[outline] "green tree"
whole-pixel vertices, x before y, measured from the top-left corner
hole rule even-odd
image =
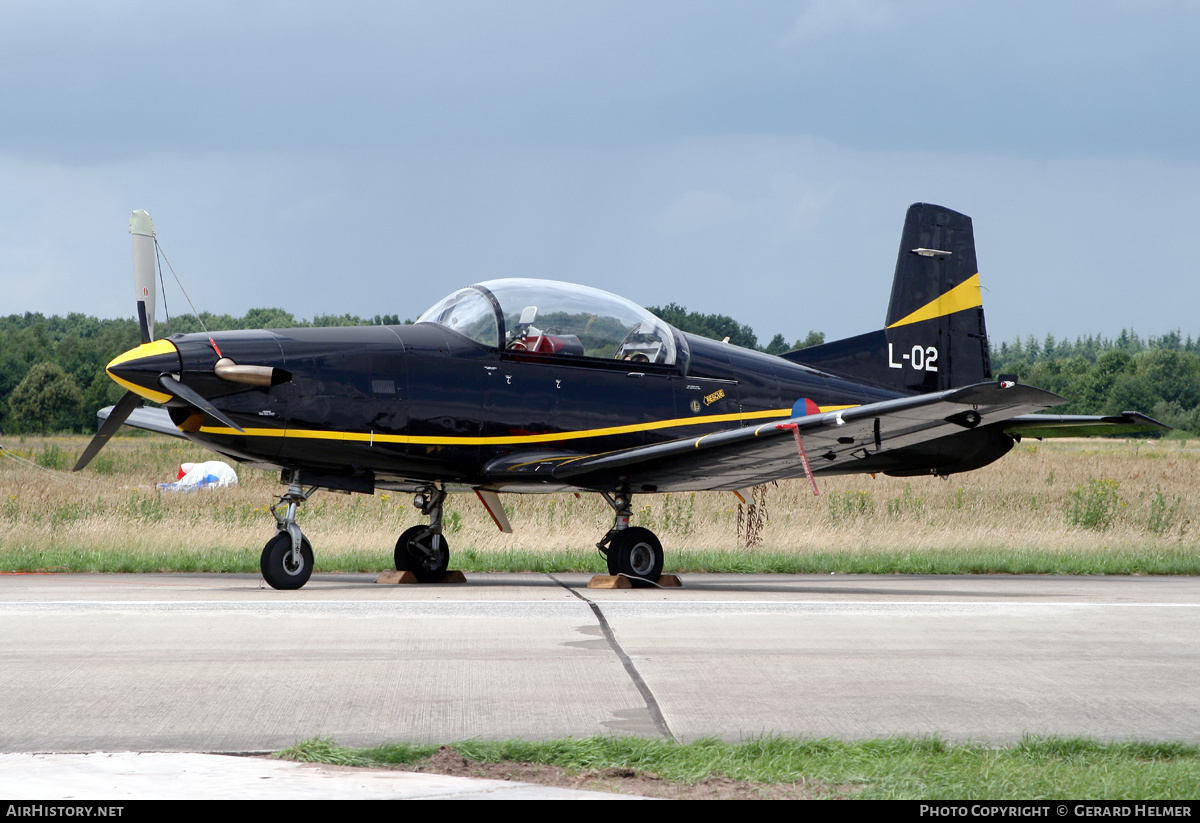
[[[22,428],[38,430],[43,436],[49,428],[69,427],[79,413],[82,402],[82,395],[75,381],[55,363],[44,362],[34,365],[10,396],[10,407],[13,420]]]
[[[703,314],[691,311],[675,303],[671,303],[664,307],[647,307],[650,312],[683,331],[716,340],[721,340],[728,337],[731,344],[746,348],[754,349],[758,347],[756,335],[750,326],[739,323],[729,316],[716,314]]]
[[[1099,412],[1106,414],[1118,414],[1127,410],[1138,411],[1152,409],[1162,400],[1155,387],[1145,374],[1119,374],[1113,382],[1106,401]]]
[[[1133,357],[1123,349],[1111,349],[1100,356],[1096,365],[1078,385],[1080,393],[1078,400],[1085,413],[1096,413],[1106,406],[1110,394],[1117,379],[1123,375],[1132,376],[1136,369]]]
[[[780,333],[775,335],[764,350],[767,354],[778,355],[790,350],[784,334]]]
[[[810,330],[806,338],[802,340],[796,340],[793,345],[792,349],[801,349],[824,344],[825,340],[825,333]]]
[[[357,326],[370,324],[370,321],[365,321],[361,318],[355,315],[347,313],[339,315],[325,314],[319,315],[315,315],[312,321],[312,326],[317,327],[338,327]]]
[[[1136,356],[1137,374],[1143,375],[1162,400],[1176,403],[1185,408],[1200,406],[1200,358],[1193,354],[1171,347],[1169,342],[1165,347],[1141,352]]]
[[[251,328],[272,329],[293,328],[299,325],[291,312],[276,308],[251,308],[245,316],[245,328]]]

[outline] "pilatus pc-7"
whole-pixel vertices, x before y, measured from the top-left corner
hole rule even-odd
[[[614,511],[614,524],[598,543],[611,573],[654,582],[663,573],[664,549],[651,530],[630,525],[634,495],[684,491],[741,490],[782,478],[873,472],[897,476],[944,475],[976,469],[1003,457],[1022,436],[1107,434],[1163,428],[1138,412],[1106,417],[1031,414],[1065,401],[1051,393],[991,374],[971,220],[941,206],[915,204],[907,212],[884,329],[775,357],[680,331],[629,300],[584,285],[525,279],[494,280],[458,289],[431,307],[412,325],[227,331],[154,338],[154,229],[145,211],[131,219],[142,344],[109,362],[107,373],[128,391],[113,408],[74,468],[81,470],[123,423],[180,436],[248,466],[278,470],[287,490],[273,509],[277,530],[260,555],[263,577],[273,588],[299,589],[311,576],[314,552],[297,524],[298,508],[319,488],[370,494],[378,489],[410,492],[429,523],[400,533],[394,563],[423,581],[440,580],[450,556],[441,521],[447,493],[474,492],[502,530],[511,531],[499,495],[571,491],[599,493]],[[165,408],[139,408],[145,398]]]

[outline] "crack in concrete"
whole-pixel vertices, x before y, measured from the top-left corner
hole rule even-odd
[[[609,648],[615,653],[645,702],[651,720],[657,732],[666,739],[678,742],[669,727],[653,693],[642,677],[631,659],[622,648],[606,618],[597,603],[576,591],[573,587],[561,581],[552,574],[547,574],[549,578],[573,595],[587,604],[595,616]]]

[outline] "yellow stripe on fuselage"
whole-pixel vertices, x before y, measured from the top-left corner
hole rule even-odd
[[[426,436],[385,434],[377,432],[345,432],[322,430],[267,428],[247,428],[243,434],[229,427],[202,426],[199,431],[204,434],[237,435],[256,437],[273,437],[395,444],[456,446],[532,444],[591,438],[686,426],[769,418],[787,419],[791,417],[791,408],[755,412],[715,415],[691,418],[680,418],[640,424],[565,432],[522,435],[478,436]],[[855,405],[818,407],[821,413],[851,408]]]
[[[981,306],[982,300],[978,272],[971,277],[903,318],[888,326],[889,329],[951,314],[958,311]]]

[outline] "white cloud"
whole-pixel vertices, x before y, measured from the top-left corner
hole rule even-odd
[[[745,209],[730,197],[722,193],[707,191],[689,191],[676,199],[666,208],[660,225],[669,233],[685,233],[706,230],[731,223],[739,217]]]
[[[884,27],[892,21],[894,9],[891,0],[809,0],[807,7],[799,16],[781,43],[786,48],[803,41],[820,37],[842,29],[866,28],[873,29]]]

